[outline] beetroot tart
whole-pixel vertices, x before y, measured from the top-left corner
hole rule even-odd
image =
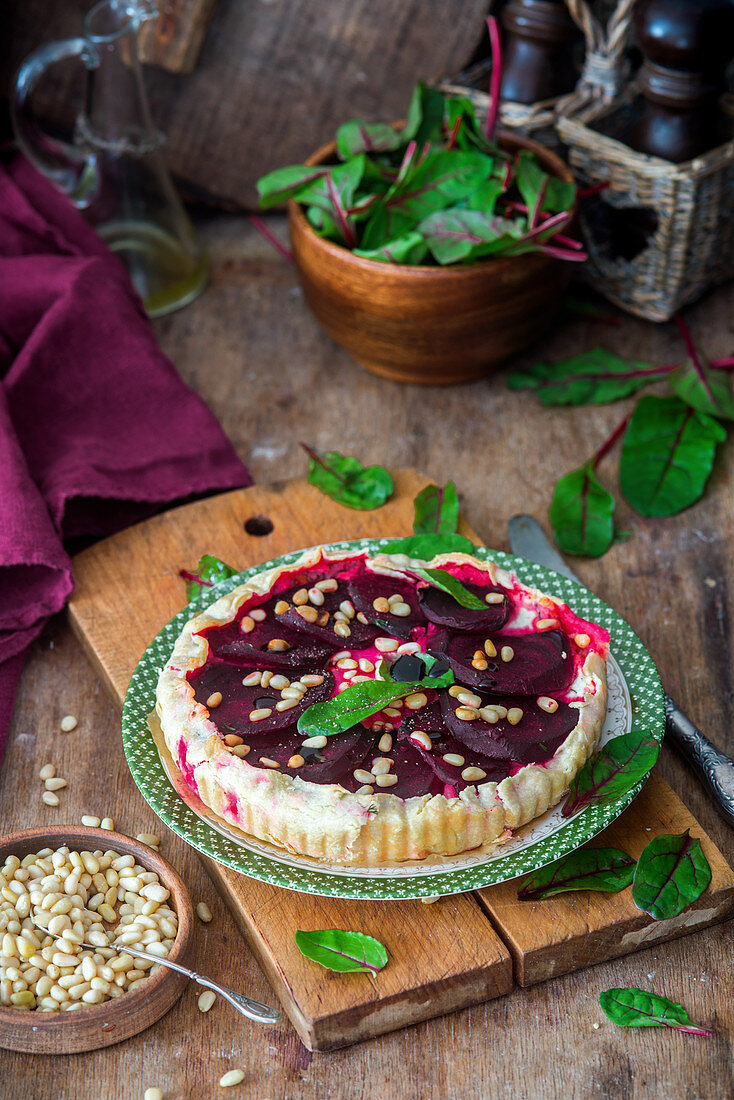
[[[422,562],[395,555],[315,549],[304,552],[295,562],[254,575],[186,624],[157,683],[157,709],[166,743],[188,786],[220,817],[252,835],[301,855],[358,866],[450,855],[506,840],[514,830],[559,803],[571,780],[597,745],[606,713],[608,631],[575,615],[566,604],[527,586],[492,562],[457,553]],[[338,729],[310,717],[339,710]],[[375,681],[384,681],[388,701],[377,709]]]

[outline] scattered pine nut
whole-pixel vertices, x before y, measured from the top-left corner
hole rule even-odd
[[[212,919],[212,913],[208,906],[204,901],[200,901],[196,907],[196,914],[203,923],[209,923]]]
[[[56,770],[54,764],[48,763],[41,768],[39,773],[39,777],[43,782],[56,776]]]
[[[85,826],[89,827],[96,828],[100,827],[101,823],[100,818],[93,815],[83,815],[81,819],[81,823]]]
[[[136,839],[142,843],[148,846],[157,848],[160,843],[160,837],[151,833],[141,833],[136,836]]]
[[[114,831],[114,820],[109,817],[105,817],[100,821],[100,826],[103,830],[110,831]]]
[[[199,1010],[203,1013],[209,1012],[216,1000],[216,995],[214,991],[209,989],[201,993],[197,1002]]]
[[[44,786],[47,791],[56,791],[65,788],[67,785],[67,780],[62,777],[56,777],[52,778],[49,778],[45,780]]]
[[[432,896],[427,896],[420,899],[422,903],[427,905],[432,904],[440,900],[441,895],[430,895]]]
[[[42,795],[42,802],[48,806],[55,807],[59,806],[59,800],[58,796],[54,793],[49,791],[44,791]]]
[[[62,732],[71,732],[78,726],[78,719],[72,715],[68,715],[63,717],[60,723],[60,728]]]
[[[148,1087],[144,1094],[144,1100],[163,1100],[163,1093],[161,1089],[157,1087]]]
[[[221,1088],[226,1088],[234,1086],[242,1082],[245,1076],[244,1071],[237,1069],[226,1072],[220,1079],[219,1084]]]

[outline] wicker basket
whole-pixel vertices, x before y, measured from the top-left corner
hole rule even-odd
[[[626,80],[624,53],[635,0],[621,0],[604,31],[583,0],[566,0],[572,14],[584,31],[588,50],[584,75],[577,89],[557,106],[557,130],[566,148],[567,159],[583,186],[608,182],[608,188],[591,203],[582,204],[581,223],[589,258],[579,274],[611,301],[638,316],[654,321],[667,321],[683,306],[695,300],[709,287],[734,277],[734,140],[682,165],[642,154],[589,126],[629,103],[637,90],[633,84],[620,94]],[[640,216],[647,212],[650,230],[639,251],[628,257],[610,254],[609,235],[599,231],[598,223]],[[605,217],[594,218],[601,210]]]

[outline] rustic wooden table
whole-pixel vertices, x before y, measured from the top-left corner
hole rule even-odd
[[[246,1077],[232,1095],[253,1100],[392,1097],[402,1100],[474,1100],[510,1096],[517,1099],[723,1100],[731,1096],[734,1013],[730,923],[347,1049],[311,1056],[288,1023],[269,1028],[248,1024],[221,1002],[206,1016],[198,1013],[194,988],[157,1025],[122,1045],[86,1055],[45,1057],[0,1052],[0,1096],[5,1100],[139,1100],[149,1085],[161,1086],[166,1100],[216,1097],[222,1072],[240,1066]],[[214,262],[211,286],[196,303],[155,325],[163,347],[219,418],[258,482],[302,475],[307,465],[298,440],[394,466],[415,466],[437,481],[456,480],[466,516],[490,545],[507,549],[507,521],[516,510],[534,513],[545,525],[554,479],[588,458],[625,412],[621,406],[555,411],[542,410],[531,396],[509,393],[503,375],[467,386],[432,390],[389,383],[365,373],[319,331],[305,308],[293,269],[241,217],[215,215],[200,225]],[[19,692],[10,742],[0,769],[0,832],[36,824],[78,821],[82,813],[111,814],[123,832],[161,831],[163,852],[182,873],[195,900],[206,899],[215,914],[211,924],[197,926],[196,967],[260,1000],[273,1002],[273,994],[192,850],[166,830],[141,798],[128,772],[119,740],[119,719],[62,618],[36,644]],[[728,638],[733,599],[726,579],[734,545],[731,487],[734,458],[729,445],[718,462],[707,497],[691,511],[667,520],[641,520],[621,504],[618,523],[633,535],[597,562],[579,561],[578,574],[631,622],[655,657],[667,689],[718,745],[734,756],[730,719],[734,690]],[[626,317],[616,329],[577,319],[564,324],[525,360],[566,356],[600,343],[626,355],[661,363],[681,359],[681,346],[673,325],[655,326]],[[616,985],[645,987],[683,1002],[693,1018],[714,1026],[714,1038],[702,1039],[656,1030],[621,1030],[605,1019],[598,1005],[599,991]],[[734,833],[716,813],[682,761],[666,745],[658,767],[731,862],[734,857]],[[722,288],[687,313],[692,327],[713,358],[734,351],[731,288]],[[69,780],[60,811],[41,805],[37,770],[50,758]],[[79,715],[79,738],[59,734],[59,718],[68,712]],[[601,470],[613,484],[613,460]]]

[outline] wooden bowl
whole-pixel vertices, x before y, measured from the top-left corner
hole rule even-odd
[[[187,978],[161,966],[142,986],[113,1000],[69,1012],[20,1011],[0,1005],[0,1048],[33,1053],[80,1053],[115,1044],[145,1029],[162,1017],[180,997],[188,982]],[[170,864],[149,847],[118,832],[72,825],[34,828],[0,837],[0,865],[10,853],[20,857],[46,847],[54,849],[67,844],[71,849],[91,851],[112,849],[122,854],[131,854],[141,865],[154,872],[170,892],[172,905],[178,915],[178,933],[168,958],[187,966],[193,949],[194,914],[190,897],[184,883]]]
[[[325,331],[369,371],[396,381],[430,384],[465,382],[491,373],[544,334],[554,319],[570,277],[570,264],[541,253],[484,259],[472,264],[446,267],[394,265],[358,257],[346,248],[317,236],[300,206],[291,200],[288,211],[292,248],[306,302]],[[534,151],[546,171],[566,182],[575,182],[568,166],[550,150],[523,136],[503,131],[498,135],[501,146],[511,153],[523,149]],[[312,155],[305,164],[327,163],[334,159],[335,144],[329,143]]]

